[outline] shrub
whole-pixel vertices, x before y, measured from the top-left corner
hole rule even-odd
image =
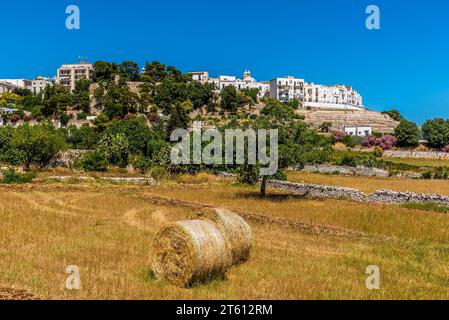
[[[373,154],[376,158],[380,158],[383,157],[384,151],[381,147],[377,146],[376,146],[373,152]]]
[[[394,136],[390,135],[386,135],[386,136],[381,137],[378,145],[383,149],[381,150],[390,150],[395,147],[396,147],[397,141],[397,140]]]
[[[157,167],[152,167],[149,172],[149,174],[153,179],[157,180],[161,180],[165,179],[168,175],[168,173],[166,169],[165,168],[160,166],[155,166]]]
[[[15,169],[11,168],[2,171],[3,177],[1,181],[2,183],[7,184],[15,184],[28,183],[33,181],[37,176],[38,175],[34,172],[18,173]]]
[[[108,167],[108,165],[107,156],[103,153],[99,151],[92,151],[85,154],[81,161],[81,166],[85,171],[92,172],[99,172],[106,171]]]
[[[339,163],[339,165],[352,167],[356,167],[357,165],[357,160],[355,156],[349,154],[345,154],[341,159]]]
[[[345,135],[343,139],[343,143],[349,148],[352,148],[356,146],[356,141],[354,137],[350,135]]]
[[[425,179],[432,179],[433,175],[431,171],[426,171],[422,173],[422,178]]]
[[[332,132],[332,137],[334,141],[334,143],[337,142],[343,142],[343,140],[345,136],[345,134],[343,132],[339,131],[336,131]]]
[[[128,162],[129,150],[129,142],[125,135],[121,134],[113,134],[106,131],[101,137],[98,145],[97,150],[106,155],[108,162],[114,165],[117,165],[121,167],[126,167]]]
[[[383,136],[380,138],[375,138],[374,136],[370,135],[363,140],[362,143],[363,146],[369,148],[376,146],[378,146],[384,150],[389,150],[395,147],[397,143],[397,139],[393,136],[391,135],[387,135]]]
[[[139,170],[142,174],[145,174],[147,172],[151,165],[151,161],[150,159],[140,155],[135,155],[130,157],[130,161],[129,162],[134,168]]]
[[[239,166],[236,171],[237,175],[237,182],[244,184],[253,185],[255,185],[259,180],[259,169],[260,169],[258,165],[254,165],[244,164],[246,165]]]

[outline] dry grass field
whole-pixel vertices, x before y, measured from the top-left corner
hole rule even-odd
[[[268,198],[262,200],[258,198],[256,188],[240,186],[218,179],[190,179],[185,177],[178,181],[167,182],[155,187],[90,183],[74,184],[40,182],[22,186],[0,186],[0,288],[24,289],[41,299],[412,299],[449,299],[449,218],[444,214],[382,205],[355,203],[341,200],[319,200],[291,196],[270,190]],[[149,271],[150,246],[155,233],[166,223],[189,218],[210,207],[224,207],[242,214],[252,226],[255,238],[252,256],[247,263],[231,269],[226,280],[215,281],[189,289],[177,288],[162,280],[154,279]],[[383,287],[378,291],[369,291],[365,285],[365,268],[370,265],[380,266]],[[69,291],[65,289],[66,269],[70,265],[78,265],[81,271],[81,291]],[[356,182],[340,178],[343,185]]]
[[[445,180],[428,180],[385,177],[366,177],[350,176],[328,175],[293,171],[288,173],[288,180],[294,182],[299,182],[338,186],[354,188],[366,193],[371,193],[377,190],[384,189],[390,189],[395,191],[404,192],[433,193],[449,195],[449,183]]]
[[[449,159],[431,159],[409,158],[396,158],[384,157],[384,160],[390,161],[398,163],[403,163],[411,165],[426,167],[440,167],[449,166]]]

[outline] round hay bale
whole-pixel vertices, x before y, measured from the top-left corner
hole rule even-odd
[[[230,252],[233,264],[239,264],[248,260],[252,246],[252,232],[251,228],[244,219],[235,213],[225,209],[215,208],[214,211],[200,214],[200,218],[212,221],[222,232],[226,240],[227,245]]]
[[[228,268],[232,265],[230,253],[227,247],[225,238],[217,227],[212,222],[201,220],[191,220],[178,222],[165,226],[156,236],[153,242],[152,250],[153,254],[152,261],[152,268],[156,277],[165,279],[176,285],[190,287],[196,284],[204,282],[217,277],[223,278]]]

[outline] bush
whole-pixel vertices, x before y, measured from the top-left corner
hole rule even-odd
[[[352,155],[348,154],[345,154],[341,159],[339,163],[339,165],[352,167],[356,167],[358,162],[356,158]]]
[[[168,175],[168,173],[166,169],[165,168],[160,166],[155,166],[157,167],[152,167],[149,172],[149,174],[153,179],[157,180],[161,180],[165,179]]]
[[[395,137],[391,135],[387,135],[383,136],[380,138],[375,138],[375,137],[371,135],[367,137],[362,141],[362,146],[369,148],[376,146],[378,146],[384,150],[389,150],[395,147],[397,143],[397,141]]]
[[[85,171],[92,172],[101,172],[106,171],[108,167],[108,163],[107,156],[103,153],[99,151],[92,151],[85,154],[81,161],[81,166]]]
[[[254,165],[244,164],[246,165],[239,166],[236,171],[237,175],[237,182],[244,184],[253,185],[257,184],[259,180],[259,171],[260,167],[258,165]]]
[[[151,165],[151,161],[150,159],[140,155],[135,155],[130,157],[130,161],[129,162],[134,168],[139,170],[142,174],[145,174],[149,169]]]
[[[1,181],[2,183],[7,184],[15,184],[28,183],[33,181],[37,176],[38,175],[34,172],[18,173],[15,169],[11,168],[2,171],[3,177]]]
[[[332,133],[332,138],[334,142],[334,143],[339,142],[343,142],[343,140],[345,136],[344,132],[339,131],[335,131],[333,132]]]
[[[349,148],[352,148],[356,146],[356,141],[354,137],[350,135],[345,135],[343,139],[343,143]]]
[[[384,151],[380,146],[376,146],[373,152],[373,155],[377,158],[382,158],[384,153]]]

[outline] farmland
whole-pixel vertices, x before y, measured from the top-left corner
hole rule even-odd
[[[345,200],[323,200],[293,196],[270,190],[267,198],[262,200],[257,195],[257,188],[237,185],[231,181],[214,177],[186,177],[174,181],[169,180],[153,186],[120,185],[105,183],[59,183],[43,181],[17,186],[0,186],[1,215],[0,234],[0,287],[29,291],[37,298],[86,299],[410,299],[449,298],[447,283],[449,275],[449,221],[446,214],[394,206],[350,202]],[[189,289],[178,288],[162,280],[154,279],[149,269],[150,249],[153,237],[160,228],[170,222],[191,218],[201,211],[212,207],[227,208],[243,215],[254,230],[254,248],[249,262],[230,269],[226,280],[217,280]],[[365,268],[370,265],[380,266],[382,278],[382,290],[370,291],[365,287]],[[81,290],[69,291],[65,289],[66,269],[70,265],[80,266]],[[300,179],[316,183],[329,183],[329,176],[301,175]],[[429,191],[439,192],[446,190],[440,185],[413,185],[419,182],[410,180],[414,188],[425,188]],[[340,185],[367,185],[363,178],[340,179]],[[386,178],[372,183],[378,189],[398,182]]]

